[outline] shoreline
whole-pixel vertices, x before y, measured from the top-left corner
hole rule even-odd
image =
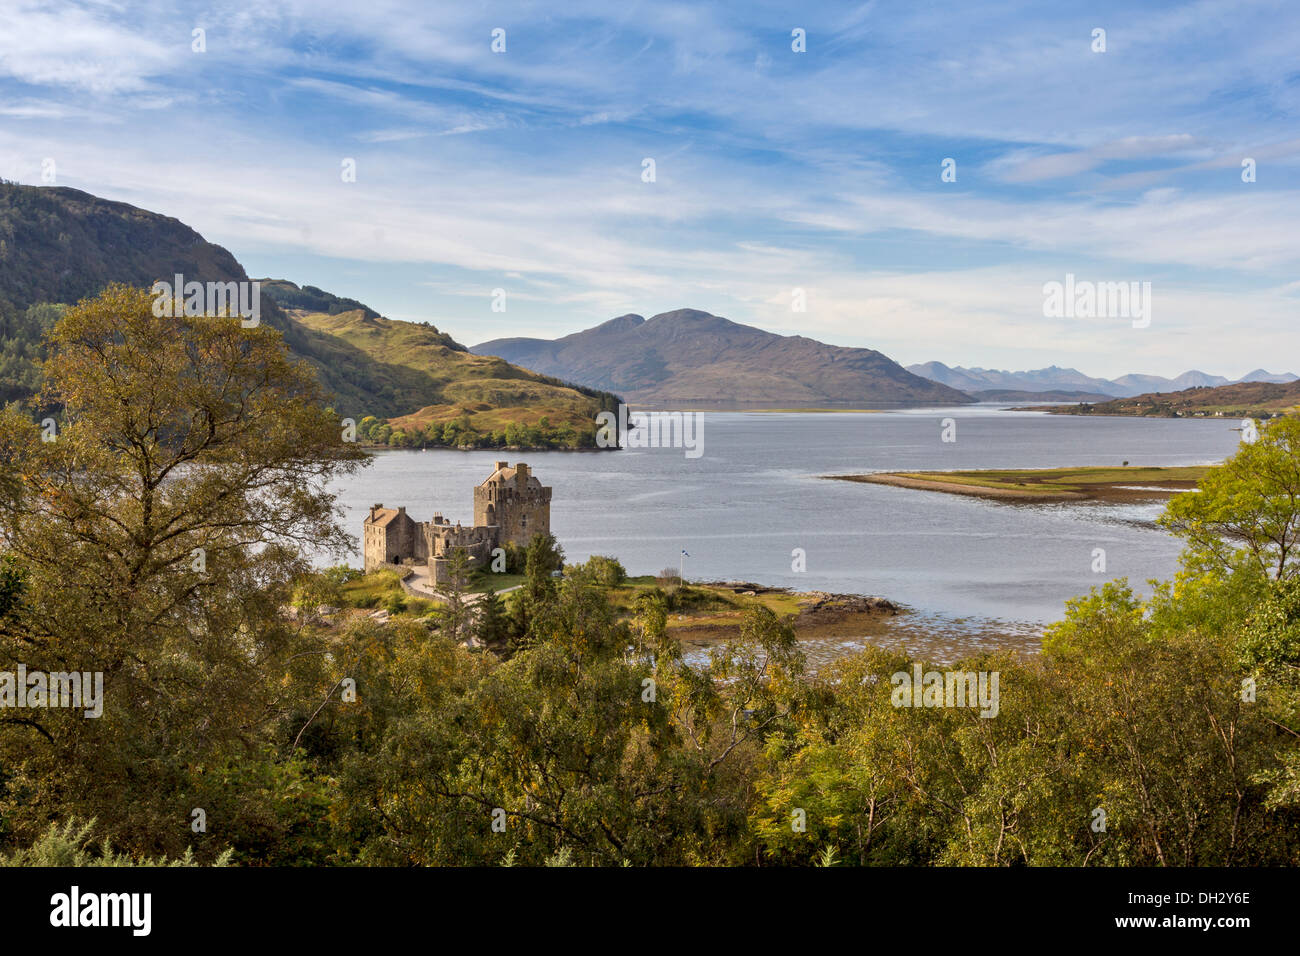
[[[878,631],[882,622],[913,614],[913,609],[879,596],[829,592],[820,590],[798,591],[786,586],[770,586],[741,581],[688,581],[684,587],[729,592],[731,596],[761,599],[766,596],[792,598],[795,602],[793,627],[800,642],[849,637],[862,637]],[[737,637],[744,606],[729,609],[712,608],[700,611],[670,612],[667,624],[670,633],[683,642],[701,646],[719,643]]]
[[[811,674],[869,646],[901,653],[936,664],[947,664],[991,651],[1008,651],[1027,660],[1041,652],[1041,637],[1045,624],[1004,619],[953,618],[877,597],[816,590],[801,592],[782,586],[764,586],[732,581],[686,582],[688,586],[728,589],[740,597],[752,591],[756,599],[768,595],[798,598],[793,624],[797,641],[806,656]],[[740,614],[715,610],[694,614],[669,614],[669,633],[678,639],[686,655],[702,662],[713,649],[739,636]]]

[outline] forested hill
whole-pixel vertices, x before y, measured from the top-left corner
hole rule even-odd
[[[390,418],[415,415],[422,421],[475,420],[535,425],[548,415],[551,428],[566,424],[579,434],[594,429],[595,412],[616,402],[614,396],[568,385],[499,360],[479,358],[431,325],[383,320],[373,308],[313,287],[262,279],[261,322],[281,331],[292,354],[312,365],[343,416]],[[246,270],[229,251],[204,239],[198,232],[176,219],[65,187],[37,187],[0,182],[0,402],[28,399],[36,388],[40,338],[65,305],[96,294],[112,281],[144,288],[180,273],[189,281],[212,282],[249,281]],[[361,337],[348,322],[333,328],[326,319],[340,315],[367,324]],[[417,350],[420,360],[412,362],[404,351],[383,346],[399,338]]]

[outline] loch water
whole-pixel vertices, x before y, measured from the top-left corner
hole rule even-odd
[[[496,460],[527,461],[544,484],[553,487],[552,528],[571,562],[595,554],[615,555],[634,576],[677,567],[684,549],[687,579],[752,581],[769,585],[883,596],[913,609],[912,623],[929,622],[974,635],[1033,634],[1063,614],[1065,601],[1111,578],[1126,577],[1142,591],[1149,578],[1168,578],[1176,568],[1180,542],[1152,525],[1161,504],[1121,505],[1085,503],[1013,504],[888,486],[827,480],[826,475],[876,471],[1083,466],[1176,466],[1214,463],[1233,453],[1240,440],[1235,421],[1066,416],[980,405],[871,412],[703,412],[702,453],[692,458],[681,447],[580,452],[407,450],[379,451],[369,467],[334,484],[350,532],[357,534],[370,504],[404,505],[418,521],[438,512],[467,524],[472,521],[472,488],[489,474]],[[1106,573],[1093,572],[1095,548],[1105,550]],[[795,548],[806,554],[806,571],[791,570]],[[943,442],[944,419],[953,419],[956,441]]]

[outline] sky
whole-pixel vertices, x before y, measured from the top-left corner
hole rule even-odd
[[[898,361],[1015,369],[1062,365],[1107,378],[1134,372],[1172,376],[1192,368],[1235,378],[1254,368],[1300,372],[1300,56],[1300,5],[1293,2],[899,3],[513,3],[280,0],[205,3],[0,1],[0,178],[73,187],[178,218],[237,256],[251,276],[283,278],[361,300],[391,318],[431,322],[467,345],[502,336],[558,337],[623,314],[697,308],[775,332],[878,349]],[[1149,323],[1112,316],[1045,316],[1045,283],[1075,281],[1151,283]]]

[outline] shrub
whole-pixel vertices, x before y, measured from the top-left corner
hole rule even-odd
[[[107,840],[96,846],[93,835],[96,819],[82,823],[72,816],[61,826],[54,822],[29,848],[17,850],[11,855],[0,854],[0,867],[121,867],[140,866],[163,867],[193,867],[203,865],[194,860],[192,849],[188,848],[182,856],[170,860],[166,857],[134,859],[128,855],[115,852]],[[219,867],[229,866],[233,850],[227,848],[212,865]]]
[[[585,564],[585,569],[596,583],[608,587],[616,587],[624,583],[627,578],[627,574],[624,568],[618,560],[612,557],[597,555],[592,555]]]

